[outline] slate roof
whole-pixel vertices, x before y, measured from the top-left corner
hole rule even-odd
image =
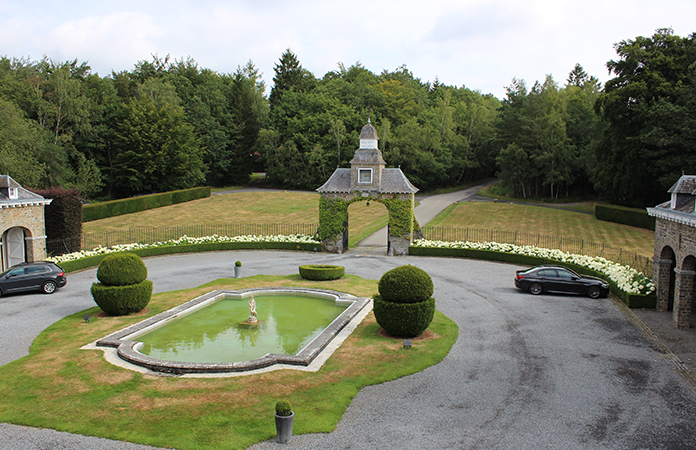
[[[36,204],[50,204],[52,200],[51,199],[47,199],[24,188],[8,175],[0,175],[0,208],[19,206],[26,206]],[[18,199],[9,199],[9,188],[18,188]]]
[[[315,190],[321,193],[351,193],[351,169],[345,168],[337,168],[325,184]]]
[[[696,195],[696,176],[690,175],[683,175],[677,181],[668,191],[669,193],[688,194],[692,195]]]
[[[362,128],[361,133],[359,139],[373,139],[377,140],[379,139],[377,135],[376,129],[373,127],[368,118],[368,124],[367,124]]]
[[[382,174],[382,178],[380,192],[383,193],[416,193],[419,189],[417,188],[409,181],[400,168],[390,168],[388,169],[383,169]]]
[[[416,193],[418,190],[407,178],[399,168],[386,168],[382,170],[381,186],[378,193],[387,194],[409,194]],[[324,185],[316,190],[320,193],[348,193],[352,192],[351,185],[351,169],[343,168],[337,168],[330,178]]]
[[[379,149],[357,149],[352,160],[350,162],[351,165],[356,164],[377,164],[386,165],[381,152]]]

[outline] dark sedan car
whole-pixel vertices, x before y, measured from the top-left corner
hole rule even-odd
[[[586,295],[591,298],[595,298],[607,296],[609,292],[609,284],[605,281],[598,278],[580,275],[567,268],[559,266],[540,266],[526,270],[517,270],[514,281],[516,287],[536,295],[546,292],[571,293],[575,294]]]
[[[64,271],[57,265],[51,262],[30,262],[28,263],[21,263],[0,274],[0,296],[4,294],[27,291],[41,291],[48,294],[54,293],[57,288],[65,286],[67,282]]]

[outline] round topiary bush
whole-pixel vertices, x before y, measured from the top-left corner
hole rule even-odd
[[[151,298],[153,287],[153,283],[149,280],[145,280],[140,283],[131,285],[121,286],[109,286],[99,283],[94,283],[91,288],[91,293],[97,305],[108,315],[117,316],[126,315],[142,311],[147,305]]]
[[[299,272],[302,278],[309,280],[320,281],[333,280],[341,278],[345,275],[345,269],[343,266],[331,265],[303,265],[299,267]]]
[[[147,277],[147,268],[140,257],[132,253],[122,252],[108,254],[104,259],[99,266],[97,273],[97,279],[103,284],[109,286],[121,286],[137,284],[143,282]]]
[[[422,334],[433,320],[435,309],[435,299],[431,296],[434,290],[431,277],[422,269],[409,265],[398,267],[387,272],[382,276],[378,284],[379,294],[374,295],[374,312],[377,322],[387,334],[396,337],[412,338]]]
[[[148,304],[152,295],[153,285],[151,281],[147,280],[147,269],[140,257],[134,254],[121,252],[107,255],[102,261],[97,272],[97,277],[100,283],[92,283],[91,292],[96,304],[108,315],[125,315],[142,311]]]
[[[373,310],[377,321],[387,334],[394,337],[410,338],[418,336],[424,332],[433,320],[435,309],[435,299],[431,297],[425,301],[414,303],[397,303],[386,301],[379,295],[375,295]]]
[[[434,289],[431,277],[424,271],[417,267],[409,265],[404,265],[390,270],[383,275],[380,280],[378,286],[379,294],[387,301],[399,303],[413,303],[425,301],[432,296]]]

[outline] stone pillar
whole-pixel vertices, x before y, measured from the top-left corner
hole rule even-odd
[[[670,278],[672,274],[670,269],[673,263],[672,259],[661,259],[654,257],[653,260],[654,263],[653,268],[653,279],[656,285],[656,294],[657,300],[656,307],[656,311],[668,311],[669,303],[669,296]]]
[[[407,256],[409,253],[409,248],[411,241],[405,237],[389,236],[389,256]]]
[[[322,245],[324,253],[325,252],[331,253],[342,254],[343,248],[343,234],[338,234],[333,237],[322,240]]]
[[[676,275],[675,290],[675,297],[673,315],[673,321],[675,326],[679,329],[690,328],[691,324],[691,314],[692,308],[695,271],[687,270],[674,269]]]

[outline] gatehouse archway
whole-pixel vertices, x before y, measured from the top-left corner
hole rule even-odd
[[[385,205],[389,214],[388,250],[390,255],[406,255],[411,241],[420,234],[420,228],[415,218],[414,211],[415,194],[418,190],[407,178],[399,168],[386,168],[386,164],[378,147],[378,138],[375,128],[369,123],[362,128],[360,136],[360,145],[351,161],[351,168],[337,168],[327,182],[316,191],[321,194],[319,212],[319,235],[325,252],[341,253],[347,250],[348,228],[348,206],[352,203],[361,201],[378,202]]]

